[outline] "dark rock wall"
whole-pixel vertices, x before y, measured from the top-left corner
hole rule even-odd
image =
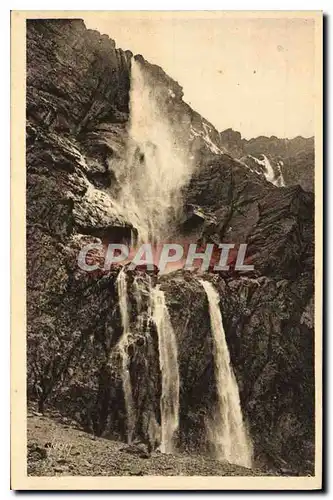
[[[49,19],[51,20],[27,20],[27,114],[38,121],[42,121],[52,130],[66,131],[76,134],[83,130],[92,130],[95,124],[102,122],[113,122],[126,121],[128,113],[129,70],[131,53],[115,48],[115,42],[107,36],[102,36],[96,31],[86,29],[82,20]]]
[[[120,359],[116,346],[122,332],[116,284],[117,269],[87,273],[78,268],[77,256],[84,243],[118,241],[128,238],[134,228],[115,208],[114,199],[118,188],[115,174],[118,163],[124,159],[127,135],[131,54],[116,48],[112,40],[86,28],[81,20],[29,20],[27,24],[27,252],[28,397],[38,400],[41,409],[47,405],[55,406],[96,434],[126,438],[126,420],[120,373]],[[196,168],[190,183],[184,190],[184,208],[189,214],[179,229],[181,237],[191,235],[197,241],[248,243],[255,270],[251,278],[233,272],[223,275],[207,275],[219,290],[225,329],[239,387],[245,417],[254,438],[256,462],[263,467],[292,470],[296,473],[312,473],[314,423],[313,328],[313,196],[298,187],[277,188],[250,171],[223,151],[219,136],[213,126],[183,102],[181,87],[157,67],[137,57],[158,89],[171,123],[183,144],[189,143],[195,156]],[[216,398],[207,298],[195,274],[179,271],[159,279],[166,294],[171,318],[178,340],[180,380],[180,413],[179,446],[191,450],[207,450],[204,425]],[[146,412],[152,412],[159,423],[160,378],[157,337],[154,326],[147,316],[148,276],[140,274],[146,298],[139,313],[132,282],[136,274],[128,273],[133,337],[130,353],[130,369],[135,405],[135,435],[147,441]]]

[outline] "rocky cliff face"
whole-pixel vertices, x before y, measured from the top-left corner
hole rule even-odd
[[[40,409],[53,404],[97,435],[126,437],[125,407],[119,370],[120,362],[115,346],[122,333],[116,281],[119,269],[86,273],[77,267],[79,249],[87,242],[117,242],[127,240],[136,228],[117,209],[116,198],[120,186],[116,171],[125,160],[128,130],[131,53],[117,48],[112,40],[86,28],[81,20],[32,20],[27,23],[27,240],[28,397],[39,401]],[[278,188],[225,152],[222,139],[213,126],[183,102],[181,87],[157,67],[137,56],[138,60],[154,83],[181,143],[190,145],[189,154],[195,163],[194,175],[183,191],[184,216],[179,229],[180,235],[193,241],[247,243],[255,270],[250,278],[235,272],[207,275],[219,291],[225,329],[245,414],[255,445],[255,461],[263,468],[300,473],[313,473],[314,400],[313,355],[313,195],[296,186]],[[166,294],[171,320],[177,336],[180,374],[180,425],[177,444],[187,450],[208,451],[203,431],[205,418],[216,397],[207,299],[195,273],[179,271],[157,278]],[[144,420],[147,411],[153,412],[158,423],[161,386],[156,331],[147,314],[149,282],[157,277],[138,270],[128,274],[133,338],[130,354],[130,369],[135,407],[135,435],[145,438]],[[146,299],[138,305],[133,282],[141,280],[141,290],[146,290]],[[143,338],[141,328],[150,334]]]
[[[248,140],[242,138],[240,133],[231,129],[227,129],[220,133],[221,142],[225,149],[234,157],[240,159],[251,168],[258,169],[258,161],[265,155],[268,159],[276,175],[282,173],[285,185],[300,185],[305,191],[314,191],[314,137],[304,138],[300,136],[290,139],[280,139],[274,136],[268,137],[262,136]]]

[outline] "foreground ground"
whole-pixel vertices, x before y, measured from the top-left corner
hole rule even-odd
[[[73,427],[73,423],[59,418],[47,416],[30,410],[28,414],[28,474],[36,476],[71,476],[75,475],[88,476],[103,475],[107,476],[146,475],[180,476],[184,475],[221,476],[251,476],[262,475],[262,472],[220,462],[204,457],[185,454],[173,455],[165,455],[155,451],[150,457],[141,446],[128,446],[121,442],[96,437],[77,428]]]

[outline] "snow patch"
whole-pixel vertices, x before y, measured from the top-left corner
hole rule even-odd
[[[207,124],[203,123],[203,126],[204,130],[202,131],[195,130],[191,124],[190,133],[190,135],[193,140],[196,137],[201,137],[210,151],[215,154],[223,154],[223,152],[217,145],[213,143],[209,135],[210,128]]]
[[[276,166],[278,172],[276,174],[268,158],[262,153],[262,159],[259,159],[251,155],[247,155],[263,168],[263,173],[267,181],[278,187],[284,187],[285,185],[281,169],[281,165],[283,165],[283,161],[278,161]]]

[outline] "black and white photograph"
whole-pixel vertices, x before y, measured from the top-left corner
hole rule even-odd
[[[29,12],[12,11],[12,100],[16,147],[12,155],[12,185],[19,193],[13,207],[15,250],[22,263],[12,328],[13,397],[12,454],[14,484],[25,489],[119,489],[151,489],[321,489],[321,428],[321,334],[322,76],[322,13],[318,11],[154,12]]]

